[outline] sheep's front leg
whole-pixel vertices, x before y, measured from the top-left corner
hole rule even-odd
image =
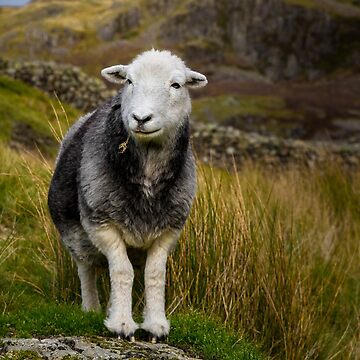
[[[117,333],[119,337],[126,338],[132,341],[134,340],[134,334],[138,326],[134,321],[132,317],[132,290],[134,275],[134,271],[131,263],[128,257],[125,243],[116,229],[111,227],[105,227],[92,232],[91,238],[94,243],[104,254],[108,258],[111,288],[110,304],[108,312],[108,316],[105,322],[106,327],[111,331]]]
[[[151,333],[152,343],[167,336],[169,332],[170,326],[169,322],[166,318],[165,313],[165,291],[166,269],[166,264],[168,255],[177,242],[178,236],[178,232],[168,232],[156,240],[148,250],[145,268],[145,299],[144,320],[141,326],[141,328]]]

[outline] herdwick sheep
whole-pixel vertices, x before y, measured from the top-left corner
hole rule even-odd
[[[205,76],[186,67],[183,61],[168,51],[151,50],[141,54],[128,65],[116,65],[104,69],[100,72],[109,81],[124,85],[123,89],[113,98],[93,112],[79,119],[70,129],[63,140],[56,163],[56,167],[51,183],[48,198],[49,209],[54,223],[77,265],[81,284],[82,306],[85,311],[100,309],[96,283],[95,267],[105,265],[109,267],[111,290],[108,314],[105,324],[109,330],[133,342],[135,332],[139,327],[132,317],[132,290],[134,271],[127,252],[132,248],[147,252],[144,275],[145,289],[144,319],[140,327],[148,332],[153,343],[169,334],[169,323],[165,315],[165,279],[167,256],[174,247],[189,213],[195,192],[196,184],[195,163],[189,139],[189,115],[191,111],[191,103],[188,88],[198,88],[208,84]]]

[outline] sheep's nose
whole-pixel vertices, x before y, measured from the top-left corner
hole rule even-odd
[[[137,114],[133,113],[132,115],[134,119],[138,122],[139,125],[141,125],[151,120],[152,116],[152,114],[149,114],[141,116]]]

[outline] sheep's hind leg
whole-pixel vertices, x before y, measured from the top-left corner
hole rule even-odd
[[[78,275],[80,279],[81,285],[82,307],[83,311],[99,311],[101,308],[99,300],[96,282],[96,276],[95,267],[84,262],[76,261],[78,269]]]
[[[150,333],[150,341],[153,343],[166,338],[170,329],[170,325],[165,314],[165,290],[166,264],[168,255],[176,243],[178,238],[178,232],[167,232],[153,243],[148,251],[145,268],[145,297],[144,320],[140,327]]]
[[[111,286],[110,303],[108,312],[108,316],[105,322],[106,327],[111,331],[116,333],[119,337],[134,341],[134,334],[138,327],[132,317],[132,290],[134,275],[134,271],[131,263],[128,257],[126,246],[118,230],[110,226],[97,227],[88,222],[83,221],[92,241],[108,259]]]
[[[62,241],[68,249],[72,257],[75,261],[77,265],[78,273],[81,285],[82,307],[84,311],[100,311],[100,306],[96,283],[96,274],[94,264],[93,266],[94,260],[98,254],[100,254],[94,245],[90,241],[87,234],[81,225],[77,222],[68,222],[61,225],[65,230],[62,234]]]

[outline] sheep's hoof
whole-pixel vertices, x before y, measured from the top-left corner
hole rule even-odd
[[[152,334],[150,334],[149,337],[149,342],[152,342],[150,343],[155,344],[159,342],[165,341],[167,338],[168,337],[164,335],[159,337]]]
[[[135,342],[135,338],[134,334],[130,334],[126,336],[125,334],[118,334],[118,339],[126,340],[130,342]]]

